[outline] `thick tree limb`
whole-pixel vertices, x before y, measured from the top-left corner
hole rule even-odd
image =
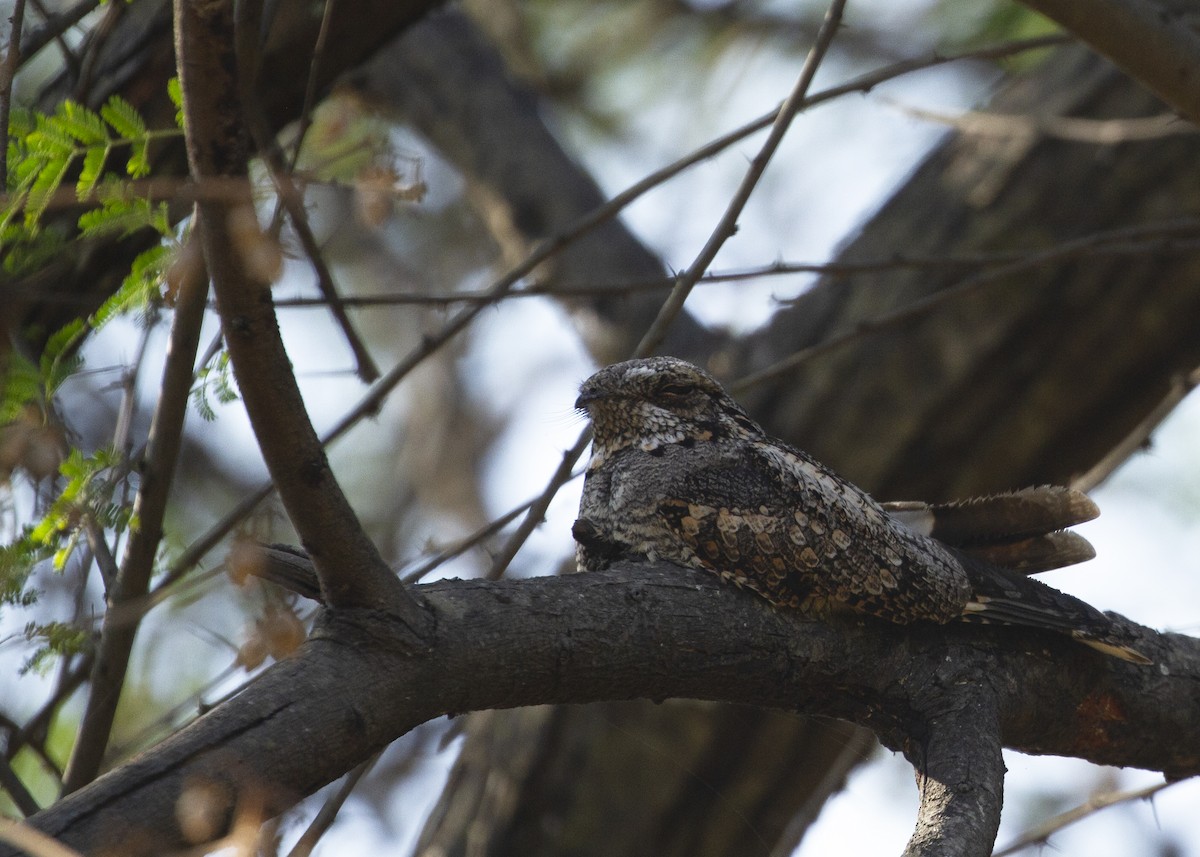
[[[938,676],[925,702],[944,698],[945,711],[929,717],[929,736],[922,746],[907,748],[906,754],[915,767],[920,797],[920,807],[915,830],[904,853],[905,857],[966,857],[990,855],[1000,821],[1005,769],[1002,756],[996,694],[981,674],[954,675],[956,664],[947,658],[945,676]]]
[[[1169,0],[1021,0],[1024,4],[1054,20],[1110,60],[1161,98],[1181,115],[1195,122],[1200,122],[1200,35],[1197,30],[1200,20],[1193,5]]]
[[[1184,775],[1200,772],[1200,718],[1196,717],[1200,640],[1143,630],[1138,646],[1156,655],[1157,667],[1135,667],[1052,636],[971,626],[902,628],[879,623],[826,625],[769,606],[710,577],[669,566],[638,565],[593,574],[511,581],[446,581],[418,587],[435,621],[422,649],[414,650],[407,628],[375,611],[332,611],[296,655],[272,667],[239,695],[150,751],[30,819],[35,826],[75,847],[133,853],[139,841],[159,852],[185,843],[175,815],[181,793],[202,783],[227,815],[252,793],[273,815],[338,776],[398,736],[433,717],[479,709],[614,699],[687,697],[768,706],[848,719],[871,727],[888,744],[924,761],[924,772],[960,793],[968,782],[994,789],[994,748],[979,757],[958,742],[968,721],[998,723],[1004,745],[1029,752],[1079,756],[1099,763],[1138,766]],[[964,819],[948,833],[985,829],[997,793],[974,804],[980,819]],[[951,818],[965,795],[933,795]],[[986,777],[963,774],[964,766],[982,764]]]

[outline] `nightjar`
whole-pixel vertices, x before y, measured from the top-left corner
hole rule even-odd
[[[882,504],[802,451],[767,435],[707,372],[681,359],[659,357],[622,362],[602,369],[584,382],[575,406],[590,417],[595,432],[575,533],[580,570],[597,570],[619,559],[662,560],[714,573],[779,605],[821,615],[847,611],[874,616],[896,623],[971,621],[1019,625],[1061,632],[1107,654],[1140,664],[1151,662],[1128,644],[1131,635],[1092,606],[1023,575],[1092,556],[1082,537],[1058,531],[1099,514],[1089,499],[1071,489],[1047,487],[956,504]]]

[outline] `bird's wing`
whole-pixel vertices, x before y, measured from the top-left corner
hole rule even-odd
[[[659,506],[660,516],[701,565],[775,603],[822,613],[847,608],[902,623],[918,620],[945,622],[958,617],[970,593],[958,562],[934,543],[897,524],[869,497],[796,449],[746,446],[735,455],[718,457],[682,472]]]

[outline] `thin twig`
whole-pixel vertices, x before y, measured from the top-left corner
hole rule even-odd
[[[908,256],[901,254],[886,259],[862,262],[777,262],[733,270],[712,272],[701,277],[696,286],[700,286],[801,274],[813,274],[847,279],[858,275],[912,270],[985,269],[1018,261],[1029,255],[1027,251],[935,256]],[[503,300],[549,297],[573,298],[588,297],[608,297],[672,289],[676,281],[672,278],[655,277],[589,285],[572,284],[568,287],[540,283],[511,291]],[[341,298],[342,304],[349,307],[424,305],[444,306],[462,303],[496,302],[485,292],[473,290],[440,294],[395,294],[359,295]],[[1176,239],[1149,238],[1130,242],[1121,237],[1101,238],[1088,252],[1094,255],[1136,255],[1151,252],[1193,252],[1197,244]],[[309,298],[279,298],[274,304],[281,309],[325,308],[328,302],[322,297]],[[885,281],[874,281],[866,285],[886,285]],[[781,299],[780,303],[791,303],[796,299]]]
[[[318,813],[290,851],[287,857],[308,857],[316,846],[320,839],[328,830],[336,819],[338,813],[354,789],[365,775],[375,766],[384,751],[380,750],[349,772],[333,794],[327,799]]]
[[[966,111],[954,114],[908,106],[893,99],[882,100],[911,117],[951,127],[963,134],[996,137],[1026,137],[1034,135],[1098,145],[1112,145],[1124,142],[1154,140],[1169,136],[1199,133],[1200,128],[1172,113],[1163,113],[1155,116],[1114,119],[1096,119],[1087,117],[1019,114],[1001,114],[984,111]]]
[[[216,706],[216,702],[205,702],[205,697],[235,673],[243,669],[237,663],[232,663],[219,673],[208,679],[202,687],[189,694],[187,698],[175,704],[168,710],[157,715],[152,722],[141,727],[135,734],[127,736],[121,743],[114,742],[110,751],[112,759],[118,764],[146,747],[155,736],[162,731],[174,728],[186,713],[197,717]],[[229,693],[236,694],[245,688],[254,677],[251,677]]]
[[[312,115],[316,100],[318,85],[318,74],[325,52],[336,0],[325,0],[323,15],[315,44],[312,52],[309,75],[297,127],[295,144],[288,158],[287,171],[291,173],[298,163],[303,141],[312,123]]]
[[[1048,264],[1060,262],[1093,248],[1099,243],[1139,239],[1149,235],[1165,241],[1175,238],[1194,239],[1200,230],[1200,223],[1192,218],[1172,222],[1112,230],[1067,241],[1039,253],[1029,254],[1018,260],[972,276],[954,285],[935,292],[876,318],[861,322],[849,331],[798,351],[730,385],[730,392],[738,393],[792,370],[804,363],[871,334],[891,329],[924,315],[933,309],[982,287],[994,284],[1007,277]]]
[[[279,149],[274,133],[266,119],[258,95],[262,1],[237,3],[236,38],[239,72],[239,87],[245,122],[275,187],[277,200],[287,213],[304,252],[317,275],[317,284],[355,359],[357,376],[368,385],[380,376],[379,369],[348,315],[339,295],[331,272],[309,223],[302,195],[289,175],[287,159]]]
[[[58,773],[57,766],[49,757],[43,746],[53,720],[60,707],[89,676],[94,657],[90,654],[85,654],[70,672],[60,680],[59,684],[51,698],[44,702],[37,712],[24,723],[20,730],[9,738],[5,750],[10,758],[26,746],[44,759],[48,767]]]
[[[832,0],[796,83],[776,115],[768,137],[752,161],[720,220],[695,260],[678,278],[675,286],[636,349],[635,356],[647,356],[658,348],[698,280],[706,271],[725,242],[736,232],[738,219],[797,113],[807,105],[806,96],[817,69],[824,58],[840,25],[845,0]]]
[[[10,38],[4,58],[0,65],[0,129],[3,133],[4,144],[0,149],[0,188],[6,188],[8,183],[7,142],[9,135],[9,126],[12,94],[16,73],[21,61],[21,48],[22,30],[25,4],[25,0],[16,0],[10,20]]]
[[[541,495],[511,509],[457,542],[444,548],[433,556],[428,558],[415,568],[402,576],[402,581],[409,584],[418,582],[439,566],[463,553],[499,531],[540,501]]]
[[[591,440],[591,431],[589,427],[584,429],[575,443],[570,449],[564,452],[559,465],[541,494],[530,508],[522,522],[494,559],[486,578],[492,580],[499,579],[505,572],[514,557],[535,529],[542,523],[547,509],[561,487],[572,478],[574,467]]]
[[[1006,857],[1030,846],[1047,843],[1050,836],[1073,824],[1089,817],[1102,810],[1121,803],[1148,799],[1182,779],[1177,781],[1167,781],[1142,788],[1123,792],[1113,792],[1096,795],[1078,806],[1050,818],[1022,834],[1019,838],[1002,849],[995,851],[991,857]]]
[[[48,13],[39,1],[32,0],[36,9],[41,13],[45,21],[43,25],[29,34],[23,45],[22,65],[35,55],[51,41],[58,41],[68,64],[74,71],[77,66],[70,48],[63,38],[64,34],[100,5],[99,0],[82,0],[66,11],[58,14]]]
[[[83,523],[88,546],[100,572],[106,594],[111,593],[113,586],[119,575],[119,569],[112,551],[105,540],[104,530],[95,519],[94,515],[89,512],[84,515]],[[81,587],[86,587],[86,576],[81,583]]]

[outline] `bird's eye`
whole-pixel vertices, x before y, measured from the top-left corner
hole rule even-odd
[[[679,383],[666,383],[659,387],[657,391],[659,395],[668,398],[682,398],[686,396],[691,392],[693,388],[687,384]]]

